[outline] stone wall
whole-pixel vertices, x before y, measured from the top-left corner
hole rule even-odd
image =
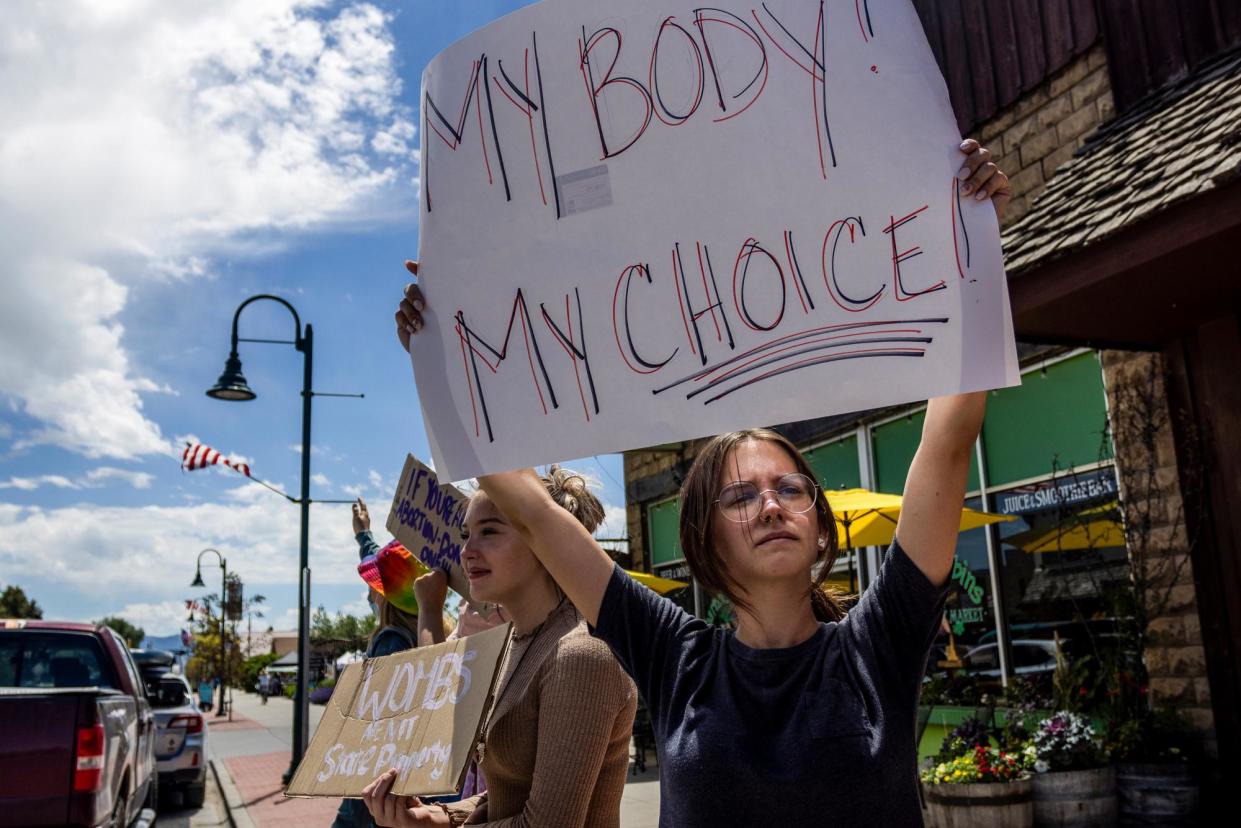
[[[1201,733],[1208,753],[1215,753],[1214,721],[1193,574],[1188,558],[1191,538],[1196,534],[1186,518],[1182,498],[1181,479],[1193,479],[1193,469],[1187,476],[1178,464],[1171,420],[1175,413],[1168,410],[1161,360],[1157,354],[1105,350],[1101,355],[1115,440],[1117,470],[1125,514],[1133,515],[1135,502],[1140,513],[1150,514],[1151,526],[1145,554],[1134,548],[1134,527],[1127,527],[1131,555],[1138,554],[1152,586],[1147,603],[1152,612],[1159,611],[1150,621],[1150,640],[1145,655],[1152,699],[1158,705],[1180,709]],[[1121,388],[1147,389],[1141,394],[1152,401],[1151,417],[1126,417],[1119,408],[1133,409],[1133,392]],[[1139,440],[1132,439],[1136,419],[1157,427],[1152,458]]]
[[[1014,105],[978,129],[978,139],[993,152],[1001,169],[1009,176],[1014,190],[1014,197],[1004,217],[1005,226],[1023,216],[1058,167],[1065,163],[1084,142],[1085,137],[1095,128],[1114,116],[1114,107],[1104,47],[1099,44],[1021,98]]]

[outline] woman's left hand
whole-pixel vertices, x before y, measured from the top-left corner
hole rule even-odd
[[[355,535],[359,534],[364,531],[369,531],[370,527],[370,519],[367,506],[362,498],[358,497],[351,507],[352,513],[352,526]]]
[[[400,796],[390,793],[397,776],[397,770],[391,769],[378,777],[364,788],[362,799],[376,824],[388,828],[429,828],[433,826],[451,826],[449,816],[440,809],[427,808],[417,797]]]
[[[966,157],[957,177],[961,181],[960,188],[962,195],[967,196],[973,194],[976,200],[982,201],[990,197],[998,217],[1002,217],[1005,210],[1013,195],[1011,184],[1007,175],[994,163],[992,152],[973,139],[965,139],[958,148]]]

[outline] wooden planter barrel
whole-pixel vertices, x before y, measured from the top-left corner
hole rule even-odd
[[[1121,824],[1134,826],[1149,825],[1171,826],[1196,824],[1199,799],[1199,786],[1189,767],[1182,763],[1170,764],[1120,764],[1117,769],[1117,784],[1119,799]]]
[[[1080,826],[1116,826],[1118,816],[1118,801],[1115,769],[1111,767],[1090,770],[1062,771],[1037,774],[1032,778],[1034,822],[1035,828],[1076,828]]]
[[[1028,779],[1004,783],[948,783],[924,786],[928,817],[928,826],[935,828],[1033,828],[1032,782]]]

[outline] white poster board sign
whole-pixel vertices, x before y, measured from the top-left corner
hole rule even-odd
[[[437,469],[448,479],[776,423],[1013,384],[1019,380],[996,218],[991,205],[960,197],[955,176],[964,161],[945,85],[909,0],[718,0],[711,9],[661,0],[546,0],[503,18],[443,50],[423,73],[419,273],[429,305],[424,332],[413,338],[416,379]]]

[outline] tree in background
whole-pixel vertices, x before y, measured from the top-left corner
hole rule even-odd
[[[351,616],[342,612],[336,613],[334,618],[321,604],[310,619],[310,642],[338,642],[352,649],[366,649],[366,640],[375,630],[375,617],[368,613],[363,616]]]
[[[225,627],[225,649],[227,653],[227,664],[221,661],[220,622],[221,605],[219,594],[211,593],[197,600],[192,629],[192,654],[186,665],[186,676],[195,682],[226,675],[231,679],[241,674],[242,657],[236,632]]]
[[[273,653],[265,653],[252,656],[244,660],[241,666],[239,685],[242,690],[254,693],[257,687],[259,674],[271,663],[280,657]]]
[[[11,584],[0,593],[0,617],[20,619],[42,619],[43,613],[37,602],[29,599],[21,588]]]
[[[114,616],[107,616],[94,623],[107,626],[123,638],[131,649],[140,647],[146,636],[144,629],[135,625],[120,617]]]

